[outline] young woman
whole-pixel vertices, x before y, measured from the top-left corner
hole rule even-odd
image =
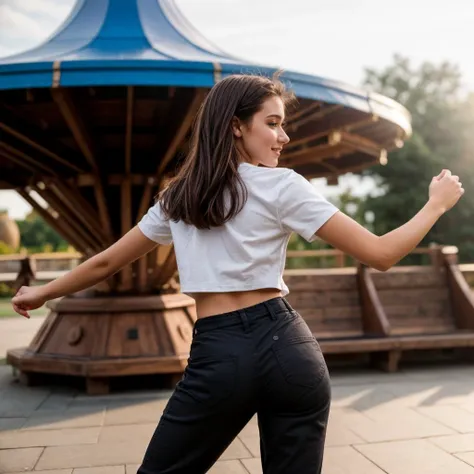
[[[254,414],[258,414],[263,472],[267,474],[320,474],[330,403],[330,385],[326,365],[316,340],[305,322],[284,298],[289,291],[282,278],[288,239],[294,231],[310,242],[318,237],[375,269],[385,271],[416,247],[441,215],[453,206],[464,192],[458,177],[445,170],[431,181],[427,204],[406,224],[384,236],[376,236],[345,215],[321,196],[308,181],[291,169],[277,168],[280,153],[289,140],[284,130],[286,104],[292,98],[279,80],[249,75],[237,75],[221,80],[209,93],[198,114],[188,156],[181,170],[162,192],[139,224],[109,248],[85,262],[64,276],[41,287],[22,287],[12,301],[15,311],[28,318],[28,310],[40,307],[48,300],[79,291],[99,282],[154,248],[156,244],[174,243],[182,291],[195,298],[198,318],[195,325],[188,366],[167,405],[143,459],[139,474],[197,474],[206,473]]]

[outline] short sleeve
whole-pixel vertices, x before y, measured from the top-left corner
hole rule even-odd
[[[150,208],[137,225],[139,228],[146,237],[160,244],[165,245],[171,244],[172,240],[172,236],[170,228],[169,221],[165,215],[159,202]]]
[[[278,197],[278,209],[280,222],[283,229],[289,232],[294,232],[300,235],[309,242],[313,242],[316,238],[315,234],[339,209],[323,197],[306,178],[291,169],[289,175],[283,180]]]

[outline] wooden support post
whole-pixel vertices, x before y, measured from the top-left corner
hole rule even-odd
[[[359,263],[357,267],[357,272],[358,286],[362,309],[363,325],[365,334],[369,335],[386,336],[390,335],[391,331],[390,325],[368,269],[365,265]]]
[[[473,292],[459,268],[457,257],[457,247],[445,247],[441,249],[444,259],[444,263],[447,273],[448,284],[453,312],[453,316],[458,329],[465,329],[474,330],[474,297]]]
[[[389,373],[393,373],[398,370],[399,362],[401,358],[401,350],[396,349],[383,352],[378,352],[372,353],[370,357],[371,359],[372,365],[384,371]]]

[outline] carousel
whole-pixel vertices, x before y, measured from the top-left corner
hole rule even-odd
[[[61,28],[42,44],[32,50],[0,60],[0,189],[15,190],[58,232],[87,259],[111,245],[134,226],[153,203],[153,197],[178,168],[185,154],[194,116],[210,88],[227,75],[238,73],[274,74],[275,68],[254,64],[226,54],[196,31],[171,0],[79,0]],[[186,366],[195,318],[194,301],[180,292],[173,246],[161,246],[94,288],[47,303],[51,312],[28,347],[9,350],[6,361],[18,370],[27,383],[42,374],[61,374],[84,377],[88,394],[108,392],[110,378],[129,375],[168,374],[178,379]],[[359,171],[376,164],[386,164],[389,151],[401,147],[411,133],[410,116],[402,106],[388,98],[316,76],[286,71],[281,78],[298,97],[298,107],[288,118],[288,130],[291,140],[279,162],[309,178],[324,177],[333,185],[343,173]]]

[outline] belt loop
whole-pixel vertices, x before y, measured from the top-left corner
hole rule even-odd
[[[290,313],[293,312],[294,312],[294,310],[285,298],[283,297],[282,299],[286,307]]]
[[[271,306],[271,305],[264,301],[263,304],[267,310],[270,314],[272,320],[276,320],[277,318],[277,316],[274,310]]]
[[[241,319],[244,329],[245,332],[249,332],[250,328],[249,322],[246,314],[244,310],[238,310],[238,313]]]

